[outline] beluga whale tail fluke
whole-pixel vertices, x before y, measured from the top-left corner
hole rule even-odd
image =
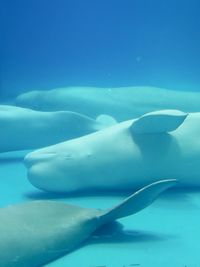
[[[141,189],[123,201],[115,207],[107,210],[90,209],[66,204],[66,203],[51,201],[34,201],[0,209],[0,267],[39,267],[64,255],[71,251],[92,235],[100,227],[119,218],[131,215],[141,210],[149,205],[164,191],[175,184],[176,180],[162,180],[149,185]]]

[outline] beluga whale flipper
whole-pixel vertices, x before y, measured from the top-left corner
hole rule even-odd
[[[138,189],[146,184],[165,178],[176,178],[182,181],[180,172],[183,167],[179,165],[177,160],[181,160],[181,149],[183,134],[181,134],[181,143],[179,140],[179,130],[183,129],[186,120],[187,114],[183,112],[175,110],[163,110],[145,114],[138,119],[126,121],[92,134],[34,151],[26,156],[24,161],[28,170],[28,179],[33,185],[42,190],[68,193],[73,192],[97,190],[114,190],[121,191]]]
[[[0,209],[0,267],[39,267],[71,251],[88,238],[95,231],[102,226],[119,218],[131,215],[141,210],[149,205],[164,191],[175,184],[176,180],[163,180],[158,182],[148,185],[132,195],[113,208],[106,210],[102,210],[83,208],[59,202],[51,201],[35,201],[8,207]]]

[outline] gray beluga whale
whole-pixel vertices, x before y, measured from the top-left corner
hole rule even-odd
[[[97,131],[111,124],[115,123],[111,117],[106,115],[100,115],[96,121],[84,115],[73,112],[66,111],[52,112],[42,112],[29,109],[6,105],[0,105],[0,152],[3,152],[19,150],[34,149],[50,145],[69,139],[74,138]]]
[[[21,94],[15,100],[16,105],[31,108],[38,110],[50,111],[63,110],[69,110],[85,114],[91,117],[95,117],[99,114],[103,113],[108,114],[120,121],[136,118],[144,114],[145,113],[163,109],[177,109],[186,112],[195,112],[200,111],[200,92],[182,91],[178,91],[152,87],[129,87],[109,88],[87,87],[68,87],[64,88],[60,88],[44,91],[32,91]]]
[[[190,114],[186,120],[187,114],[176,110],[164,110],[145,114],[138,119],[126,121],[92,134],[37,150],[27,154],[24,161],[28,171],[28,179],[33,185],[42,190],[60,192],[70,192],[94,190],[130,190],[161,179],[161,177],[172,178],[176,178],[180,180],[180,184],[200,184],[198,177],[200,164],[197,165],[198,158],[200,163],[199,151],[194,135],[199,136],[200,131],[195,120],[196,114]]]
[[[131,215],[143,209],[149,205],[164,191],[175,184],[176,180],[163,180],[149,185],[143,188],[132,195],[113,208],[105,210],[90,209],[66,204],[66,203],[51,201],[35,201],[8,207],[0,209],[0,267],[39,267],[62,256],[76,248],[78,245],[90,237],[97,229],[106,224],[123,217]]]

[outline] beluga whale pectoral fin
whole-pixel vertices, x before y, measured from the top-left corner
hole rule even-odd
[[[156,111],[148,113],[145,114],[136,120],[135,119],[133,123],[131,126],[131,130],[132,134],[142,134],[161,133],[168,132],[176,130],[184,121],[186,118],[188,114],[178,110],[162,110],[160,111]]]
[[[102,214],[101,219],[107,223],[107,222],[115,220],[120,218],[129,216],[134,214],[145,208],[151,204],[162,192],[173,186],[177,184],[177,180],[175,179],[167,179],[169,180],[164,180],[158,181],[146,186],[139,190],[134,193],[123,201],[118,205],[111,209],[110,209]]]

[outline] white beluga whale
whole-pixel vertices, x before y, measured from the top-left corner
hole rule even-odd
[[[38,110],[50,111],[63,110],[70,110],[75,112],[82,113],[94,118],[102,113],[111,115],[118,120],[122,121],[139,117],[145,113],[163,109],[177,109],[186,112],[195,112],[200,111],[200,92],[182,91],[178,91],[152,87],[129,87],[109,88],[87,87],[67,87],[65,88],[61,88],[44,91],[32,91],[19,95],[15,100],[16,105],[31,108]]]
[[[4,152],[31,149],[35,149],[57,143],[69,139],[74,138],[97,131],[111,124],[115,123],[111,117],[106,115],[101,115],[95,120],[81,114],[67,111],[49,112],[42,112],[29,109],[6,105],[0,105],[0,152]]]
[[[149,205],[164,191],[175,184],[176,180],[164,180],[149,185],[141,189],[123,201],[115,207],[107,210],[92,209],[75,206],[60,202],[50,201],[35,201],[6,207],[0,209],[0,267],[35,267],[42,266],[49,262],[54,260],[70,252],[91,236],[97,230],[101,227],[120,218],[131,215],[143,209]]]
[[[148,183],[154,182],[163,178],[168,179],[173,178],[179,180],[179,186],[187,186],[200,185],[200,180],[199,176],[200,168],[200,113],[194,113],[188,114],[175,110],[163,110],[145,114],[140,118],[123,122],[116,125],[92,134],[34,151],[25,157],[25,163],[28,170],[28,179],[33,185],[42,190],[60,192],[75,192],[91,190],[130,190],[141,187]]]

